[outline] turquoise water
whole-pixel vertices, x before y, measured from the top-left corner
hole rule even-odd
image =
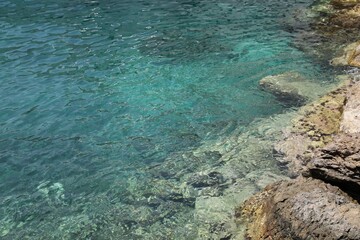
[[[292,41],[297,32],[287,32],[286,20],[294,10],[308,6],[313,1],[305,0],[249,1],[245,0],[171,1],[160,0],[106,1],[0,0],[0,127],[0,239],[192,239],[199,235],[191,219],[195,200],[182,197],[158,197],[150,188],[160,178],[165,185],[177,181],[181,185],[182,179],[172,177],[171,171],[181,172],[184,164],[180,163],[154,174],[149,169],[173,158],[182,161],[178,156],[205,144],[232,135],[236,128],[245,130],[252,121],[286,111],[287,107],[269,94],[259,90],[258,81],[267,75],[296,70],[317,81],[327,81],[326,69],[313,63],[311,58],[294,47]],[[152,198],[158,199],[158,203],[151,203]]]

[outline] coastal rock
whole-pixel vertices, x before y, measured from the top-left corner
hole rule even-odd
[[[360,67],[360,41],[359,41],[349,45],[343,49],[343,53],[342,56],[332,59],[331,64],[335,66],[347,66]],[[360,23],[360,6],[359,8],[359,25]]]
[[[309,17],[308,21],[310,21],[309,28],[308,30],[298,33],[296,43],[297,47],[319,59],[319,61],[330,60],[339,55],[338,50],[352,42],[359,41],[360,25],[360,5],[359,1],[353,0],[346,1],[340,0],[316,0],[310,9],[313,17]],[[339,65],[348,65],[346,63]]]
[[[340,126],[340,130],[343,132],[348,133],[360,133],[360,82],[355,82],[348,90],[346,96],[346,103],[344,107],[343,115]]]
[[[308,166],[311,176],[340,187],[351,195],[359,199],[358,196],[360,192],[360,134],[340,134],[328,145],[318,150],[315,158],[311,160]]]
[[[345,98],[346,88],[340,88],[321,98],[317,101],[301,109],[300,112],[301,116],[294,121],[293,129],[293,133],[300,134],[306,134],[312,141],[319,142],[319,144],[330,141],[329,137],[334,133],[338,132],[344,104],[345,102]]]
[[[338,11],[338,12],[331,17],[330,18],[330,23],[338,26],[344,28],[359,28],[360,24],[360,4],[359,4],[350,9],[346,9]]]
[[[313,156],[313,150],[324,146],[332,140],[333,135],[339,131],[343,108],[345,102],[346,88],[341,86],[340,88],[326,95],[310,105],[305,106],[299,110],[299,115],[293,122],[291,129],[285,134],[284,139],[274,145],[274,150],[278,155],[278,159],[281,163],[285,164],[289,170],[290,175],[294,177],[299,175],[302,172],[306,172],[304,169],[309,161]]]
[[[318,96],[321,91],[321,85],[311,82],[305,78],[300,74],[296,72],[284,72],[286,73],[275,75],[271,75],[264,78],[260,80],[259,84],[262,89],[269,92],[273,94],[282,101],[287,102],[296,103],[300,103],[300,104],[309,100],[312,100]]]
[[[347,8],[352,7],[360,3],[360,1],[358,0],[332,0],[331,2],[331,6],[332,5],[337,8]]]
[[[301,178],[291,181],[283,181],[270,185],[262,192],[254,196],[248,200],[236,211],[236,215],[240,220],[247,223],[246,235],[247,239],[257,240],[264,239],[281,239],[285,240],[298,239],[360,239],[360,223],[359,219],[360,207],[352,198],[338,188],[319,180]]]

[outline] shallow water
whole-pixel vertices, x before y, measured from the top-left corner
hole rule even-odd
[[[312,1],[308,0],[246,1],[181,1],[76,1],[0,0],[0,97],[0,236],[4,239],[164,239],[202,238],[197,229],[198,223],[192,220],[196,200],[175,194],[173,189],[185,182],[185,178],[174,173],[184,171],[188,174],[209,168],[221,157],[219,151],[208,150],[198,165],[192,166],[194,159],[185,154],[217,141],[246,131],[252,121],[286,111],[287,107],[268,94],[259,90],[256,83],[264,76],[295,70],[319,82],[330,81],[325,69],[312,63],[312,59],[293,47],[292,40],[297,31],[287,32],[286,19],[294,10],[308,6]],[[244,175],[248,170],[237,169],[239,175]],[[211,178],[221,182],[221,178],[211,174]]]

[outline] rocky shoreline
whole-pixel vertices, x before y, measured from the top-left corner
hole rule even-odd
[[[358,191],[360,184],[359,171],[360,147],[359,98],[360,86],[356,79],[360,76],[356,67],[352,69],[353,77],[342,75],[320,84],[314,73],[306,75],[308,63],[298,72],[290,71],[265,77],[259,83],[260,88],[271,93],[286,107],[284,111],[270,117],[258,118],[246,124],[238,124],[237,114],[232,119],[217,123],[216,129],[221,129],[219,137],[202,140],[196,133],[177,133],[173,135],[182,139],[179,143],[194,146],[168,154],[163,159],[146,164],[134,162],[124,166],[103,165],[103,158],[93,158],[91,165],[108,166],[101,170],[92,172],[83,167],[76,158],[76,164],[66,162],[66,170],[79,173],[76,178],[53,178],[33,181],[26,191],[12,192],[0,201],[3,212],[0,222],[0,239],[166,239],[356,239],[360,239]],[[289,35],[296,36],[293,43],[313,60],[332,65],[337,69],[359,66],[358,1],[351,0],[341,1],[319,0],[308,9],[303,9],[303,5],[290,11],[291,19],[280,26],[289,31],[296,29]],[[252,58],[277,57],[277,50],[273,53],[266,43],[253,44],[252,40],[236,48],[229,60],[244,54],[244,62],[235,61],[220,75],[240,76],[239,65],[251,66],[258,62],[246,60]],[[149,137],[133,137],[131,146],[146,157],[152,158],[158,147]],[[190,49],[197,53],[206,50],[201,42]],[[218,3],[221,10],[229,9],[237,17],[238,13],[228,7],[226,3]],[[175,43],[178,35],[169,30],[169,42]],[[163,44],[164,49],[156,54],[168,54],[168,44]],[[267,72],[278,72],[276,67],[253,78],[263,77]],[[112,148],[119,143],[105,142],[106,148]],[[223,44],[216,43],[214,53]],[[217,74],[219,70],[216,66],[212,71]],[[151,43],[158,42],[151,37]],[[255,53],[248,53],[250,47]],[[271,103],[265,101],[266,107]],[[181,39],[179,46],[184,45]]]
[[[299,75],[285,75],[271,76],[259,81],[262,88],[285,100],[292,99],[303,102],[310,102],[299,110],[299,116],[293,119],[291,126],[284,131],[282,140],[274,144],[274,150],[280,165],[286,167],[291,180],[284,180],[268,185],[264,190],[245,201],[236,211],[238,222],[246,225],[245,239],[360,239],[360,84],[358,74],[342,77],[341,85],[315,101],[318,86],[314,86],[301,79],[298,84]],[[354,41],[354,36],[359,35],[360,21],[360,0],[333,0],[331,1],[318,1],[312,6],[311,10],[317,17],[311,28],[318,36],[327,38],[339,35],[332,43],[326,43],[317,49],[317,55],[325,56],[330,46],[341,47],[341,51],[333,51],[332,60],[328,62],[335,67],[354,67],[353,72],[357,73],[356,67],[360,67],[360,41]],[[303,86],[313,88],[314,92],[303,91]]]

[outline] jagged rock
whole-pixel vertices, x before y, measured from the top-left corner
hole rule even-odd
[[[360,41],[353,43],[344,48],[342,56],[332,59],[331,64],[335,66],[344,66],[348,65],[349,66],[360,67]],[[360,26],[360,5],[359,7],[359,20],[358,18],[359,28]]]
[[[260,80],[259,84],[261,88],[275,95],[279,99],[285,102],[298,103],[303,103],[309,100],[315,99],[321,92],[322,87],[320,85],[310,81],[306,79],[300,74],[296,72],[284,72],[286,73],[275,75],[271,75],[264,78]]]
[[[247,229],[246,231],[247,239],[257,240],[264,239],[280,239],[285,240],[300,239],[328,239],[360,239],[360,206],[350,197],[338,188],[315,179],[302,179],[298,178],[297,180],[280,182],[270,185],[262,192],[254,196],[245,202],[236,212],[236,216],[247,223]]]
[[[323,181],[331,183],[340,187],[353,196],[359,195],[360,191],[360,134],[339,134],[331,143],[317,151],[315,158],[311,160],[308,166],[311,175],[315,178],[322,179]]]
[[[299,110],[300,116],[294,120],[291,128],[282,141],[279,142],[274,145],[274,149],[279,155],[279,161],[287,165],[291,176],[296,176],[305,171],[304,168],[308,162],[313,156],[313,150],[324,146],[332,140],[333,135],[339,131],[343,108],[345,102],[346,88],[341,86],[340,88],[324,96],[312,104],[305,106]]]
[[[353,0],[348,1],[336,0],[332,1],[326,0],[315,0],[310,10],[313,16],[310,19],[309,29],[303,32],[297,33],[296,46],[316,57],[321,61],[325,60],[329,61],[340,54],[338,50],[352,42],[359,41],[360,25],[360,2]],[[356,1],[358,4],[354,5]]]
[[[346,103],[344,107],[343,115],[342,120],[340,125],[340,129],[342,132],[349,133],[360,133],[360,83],[356,81],[348,90],[346,96]]]
[[[355,29],[360,27],[360,4],[357,5],[349,9],[344,9],[339,11],[335,14],[330,17],[330,23],[338,27],[345,28],[353,28]]]
[[[358,0],[332,0],[331,2],[331,6],[332,5],[337,8],[347,8],[352,7],[360,3],[360,1]]]
[[[324,142],[330,141],[326,137],[338,132],[340,124],[341,117],[345,100],[345,88],[340,88],[336,90],[331,92],[312,104],[306,106],[300,110],[301,117],[295,120],[293,127],[293,132],[299,134],[306,134],[312,141],[319,142],[319,141]]]

